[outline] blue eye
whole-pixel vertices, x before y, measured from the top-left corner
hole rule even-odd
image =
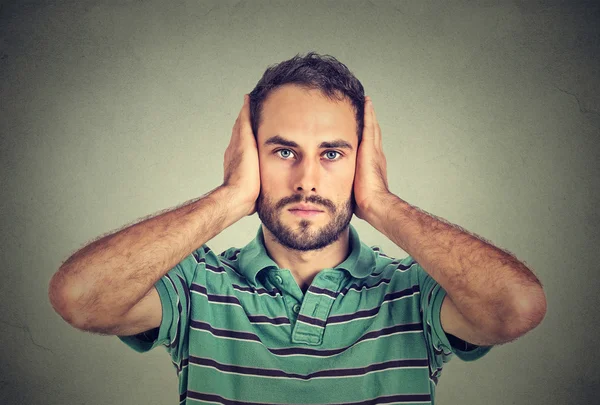
[[[281,149],[277,151],[276,151],[282,158],[286,159],[291,156],[292,152],[288,149]]]
[[[342,155],[339,152],[335,151],[327,151],[325,154],[325,155],[328,159],[329,160],[336,160],[337,157]]]

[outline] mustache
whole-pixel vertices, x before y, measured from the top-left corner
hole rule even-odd
[[[329,200],[324,198],[317,195],[312,195],[305,198],[300,194],[296,194],[291,196],[283,198],[276,204],[275,208],[280,209],[289,204],[302,202],[309,203],[317,205],[321,205],[327,208],[330,212],[335,212],[336,208],[334,203]]]

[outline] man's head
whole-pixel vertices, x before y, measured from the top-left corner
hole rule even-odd
[[[257,137],[263,117],[263,108],[264,102],[275,89],[287,84],[294,84],[301,87],[320,90],[324,96],[332,100],[346,99],[351,104],[354,111],[356,123],[356,132],[359,142],[362,138],[364,122],[364,108],[365,98],[364,89],[361,83],[350,71],[345,65],[332,56],[328,55],[320,55],[314,52],[310,52],[304,56],[297,55],[290,59],[268,67],[254,89],[249,93],[250,101],[250,116],[253,133]]]
[[[361,84],[345,66],[332,57],[310,53],[303,57],[296,56],[289,60],[268,68],[250,95],[251,124],[257,141],[261,178],[261,190],[257,203],[257,212],[263,224],[284,247],[302,251],[320,249],[336,241],[349,224],[353,213],[353,183],[358,145],[362,136],[364,109],[364,90]],[[320,210],[317,214],[293,208]]]

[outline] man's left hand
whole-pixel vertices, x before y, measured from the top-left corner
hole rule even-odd
[[[356,203],[355,215],[359,218],[371,222],[370,217],[376,213],[380,207],[392,195],[388,189],[386,159],[383,151],[381,129],[376,118],[371,99],[367,96],[366,98],[364,112],[364,126],[362,138],[357,154],[356,167],[354,181],[354,195]]]

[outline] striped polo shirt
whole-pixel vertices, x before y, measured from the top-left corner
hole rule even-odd
[[[141,354],[162,344],[170,355],[179,380],[180,404],[210,403],[217,404],[434,404],[436,386],[444,364],[455,354],[464,361],[476,360],[487,353],[492,347],[471,345],[445,333],[441,326],[440,309],[446,293],[410,256],[400,260],[387,256],[377,247],[369,247],[362,242],[353,226],[349,224],[351,253],[338,267],[322,269],[304,294],[288,269],[282,269],[267,255],[261,226],[254,240],[241,249],[231,248],[217,255],[206,245],[200,246],[155,283],[162,305],[162,320],[154,335],[117,336],[122,341]]]

